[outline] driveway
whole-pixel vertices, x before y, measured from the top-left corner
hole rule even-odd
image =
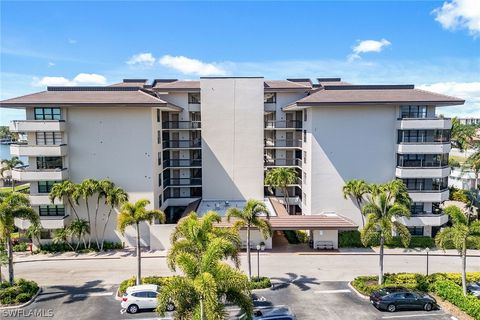
[[[296,314],[298,319],[323,319],[328,320],[361,319],[426,319],[451,320],[451,316],[440,310],[430,312],[418,311],[411,311],[392,313],[378,311],[366,300],[360,298],[348,289],[347,282],[336,282],[320,281],[316,279],[290,273],[282,277],[274,279],[275,283],[273,289],[257,290],[254,295],[256,307],[275,305],[289,305]],[[46,288],[37,298],[35,302],[20,311],[0,311],[0,318],[5,320],[16,319],[94,319],[111,320],[136,319],[149,320],[160,319],[156,313],[149,311],[133,315],[120,313],[120,303],[115,298],[116,286],[106,285],[98,281],[92,281],[80,286],[53,286]],[[232,316],[237,313],[237,309],[229,309]]]

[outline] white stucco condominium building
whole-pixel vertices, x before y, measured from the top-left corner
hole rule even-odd
[[[223,210],[251,198],[266,201],[272,211],[272,225],[276,230],[294,229],[309,230],[319,238],[323,235],[356,228],[362,224],[359,210],[352,201],[343,199],[342,188],[347,180],[363,179],[370,183],[381,183],[398,178],[405,182],[413,201],[411,218],[402,220],[414,235],[434,235],[449,219],[438,210],[440,204],[449,197],[448,186],[451,119],[435,115],[438,107],[463,104],[465,100],[416,89],[411,85],[354,85],[335,78],[271,80],[260,77],[206,77],[196,81],[157,79],[150,83],[143,79],[126,79],[120,83],[103,87],[48,87],[46,91],[1,101],[0,107],[26,109],[26,120],[13,121],[10,130],[28,135],[28,144],[11,145],[11,155],[28,157],[28,167],[13,170],[13,179],[31,182],[31,204],[38,212],[47,237],[50,230],[63,227],[71,217],[70,209],[62,200],[51,204],[47,196],[54,182],[69,179],[76,183],[86,178],[108,178],[128,192],[131,201],[143,198],[150,199],[151,207],[165,210],[169,222],[174,223],[188,211]],[[289,213],[282,208],[283,196],[280,190],[270,190],[264,184],[265,173],[276,166],[296,169],[298,180],[289,187]],[[115,231],[115,222],[113,218],[106,237],[110,240],[130,242],[129,234],[124,238]],[[162,239],[153,239],[153,229],[159,226],[145,226],[145,245],[161,245]]]

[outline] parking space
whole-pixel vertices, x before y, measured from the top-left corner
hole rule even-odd
[[[369,301],[359,297],[349,289],[346,282],[320,282],[312,278],[288,276],[284,278],[276,280],[272,289],[259,290],[255,292],[254,297],[256,307],[260,307],[275,305],[287,305],[291,307],[299,320],[306,319],[324,319],[329,320],[360,319],[427,319],[452,320],[451,316],[440,310],[430,312],[418,311],[410,311],[391,313],[379,311],[370,305]],[[47,288],[37,297],[36,301],[17,314],[11,310],[7,313],[0,311],[0,319],[80,319],[100,319],[104,320],[139,319],[145,320],[164,319],[171,319],[171,317],[161,318],[153,311],[142,312],[134,315],[120,312],[120,302],[115,299],[116,287],[106,285],[96,282],[90,282],[80,287],[56,286]],[[237,313],[236,308],[229,308],[232,319],[236,319],[233,315]]]

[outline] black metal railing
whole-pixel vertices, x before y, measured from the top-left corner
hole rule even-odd
[[[269,138],[265,139],[265,147],[301,147],[302,143],[303,142],[299,139],[267,139]]]
[[[264,166],[297,166],[301,167],[302,163],[301,159],[280,159],[276,158],[278,159],[265,159],[264,162]]]
[[[201,177],[197,178],[168,178],[163,180],[163,184],[165,187],[168,186],[184,186],[197,185],[201,185],[202,181]]]
[[[202,163],[201,159],[168,159],[163,162],[163,166],[164,168],[175,167],[201,167]]]
[[[265,121],[265,128],[295,128],[299,129],[302,128],[302,121],[298,120],[288,120],[280,121],[268,120],[270,121]]]
[[[195,140],[167,140],[163,141],[163,147],[164,149],[169,148],[200,148],[201,146],[201,142],[200,138]]]
[[[165,129],[200,129],[201,127],[201,122],[199,121],[164,121],[166,122],[162,122],[162,128]]]

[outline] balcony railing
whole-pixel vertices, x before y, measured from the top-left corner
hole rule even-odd
[[[197,140],[167,140],[163,141],[163,147],[164,149],[171,148],[200,148],[201,146],[201,140],[199,139]]]
[[[201,159],[168,159],[163,162],[163,166],[164,168],[177,167],[201,167],[202,163]]]
[[[65,156],[67,152],[67,144],[47,145],[42,145],[20,144],[10,144],[10,152],[12,155],[19,156]]]
[[[165,192],[163,196],[164,200],[171,199],[176,199],[195,198],[201,198],[202,196],[202,192],[192,193],[189,195],[181,194],[177,194]]]
[[[32,132],[37,131],[48,132],[53,131],[51,132],[65,131],[65,120],[13,120],[10,124],[9,128],[11,132]]]
[[[189,186],[193,185],[197,186],[202,184],[202,179],[200,178],[168,178],[163,180],[163,183],[165,187],[170,186]]]
[[[302,141],[299,139],[290,140],[284,139],[265,139],[265,147],[280,147],[278,148],[286,147],[284,148],[291,147],[296,147],[300,148],[302,145]]]
[[[301,159],[280,159],[276,158],[278,159],[266,159],[264,162],[264,166],[296,166],[301,167],[302,163]]]
[[[271,120],[272,121],[265,121],[265,128],[269,129],[282,128],[290,128],[301,129],[302,127],[302,121],[298,120],[275,121]]]
[[[200,129],[201,127],[201,122],[199,121],[164,121],[166,122],[162,122],[162,128],[165,129]]]

